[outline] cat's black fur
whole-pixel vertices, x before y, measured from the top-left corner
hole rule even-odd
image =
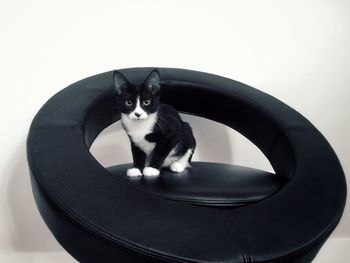
[[[190,163],[196,144],[190,125],[182,120],[177,112],[172,106],[159,103],[161,83],[159,73],[156,69],[151,72],[142,85],[136,85],[130,82],[118,71],[114,71],[114,82],[118,100],[118,104],[121,105],[122,121],[123,126],[129,136],[133,156],[134,166],[146,175],[147,171],[144,167],[151,167],[159,171],[165,165],[164,161],[169,162],[169,152],[174,160],[183,156],[188,156],[188,164]],[[140,141],[140,137],[134,136],[141,131],[136,131],[137,127],[143,127],[141,123],[146,123],[156,116],[155,122],[144,136],[145,141]],[[142,146],[150,144],[154,143],[154,148],[148,153]],[[173,171],[178,171],[170,164],[165,167],[168,167]],[[146,114],[136,114],[143,111]],[[145,106],[147,100],[151,102]],[[153,147],[143,147],[147,149]]]
[[[196,142],[191,129],[190,125],[186,122],[182,121],[179,115],[175,109],[169,105],[165,104],[160,104],[158,109],[158,113],[161,117],[163,121],[162,125],[156,124],[154,128],[153,133],[146,135],[146,140],[157,143],[155,149],[159,149],[159,151],[154,151],[150,166],[155,167],[161,167],[164,158],[169,152],[170,147],[170,151],[176,144],[175,156],[181,156],[185,154],[188,149],[194,149],[196,145]],[[190,163],[193,154],[188,158]]]

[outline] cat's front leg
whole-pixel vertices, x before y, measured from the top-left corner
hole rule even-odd
[[[162,140],[157,143],[152,153],[151,158],[149,164],[149,166],[144,168],[142,173],[146,176],[157,176],[160,174],[160,170],[166,158],[170,152],[176,144],[176,142],[173,137],[169,137],[166,139]]]
[[[141,170],[143,169],[145,165],[146,155],[142,150],[131,142],[131,148],[133,157],[133,161],[134,167],[127,170],[127,174],[129,177],[133,177],[142,176]]]

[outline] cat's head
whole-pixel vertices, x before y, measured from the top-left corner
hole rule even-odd
[[[145,80],[141,85],[137,85],[129,82],[127,78],[120,73],[119,71],[115,71],[113,77],[115,88],[116,93],[120,100],[121,112],[131,119],[136,120],[142,120],[146,119],[151,114],[156,112],[158,108],[159,104],[160,86],[160,76],[158,70],[154,69],[148,76]]]

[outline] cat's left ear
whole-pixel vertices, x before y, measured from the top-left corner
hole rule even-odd
[[[156,69],[154,69],[148,76],[145,81],[145,83],[144,85],[151,91],[153,95],[158,95],[160,91],[160,75],[158,70]]]
[[[114,83],[115,87],[115,91],[116,91],[118,95],[122,95],[121,94],[124,88],[126,88],[128,84],[128,80],[118,71],[114,71],[113,78]]]

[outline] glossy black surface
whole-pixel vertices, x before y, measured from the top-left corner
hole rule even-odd
[[[293,262],[298,263],[310,262],[341,219],[346,199],[346,184],[343,170],[332,148],[316,128],[301,115],[277,99],[244,84],[219,76],[188,70],[161,68],[162,88],[161,101],[173,105],[177,110],[217,121],[237,130],[254,143],[267,156],[278,177],[286,182],[282,188],[260,201],[238,207],[234,206],[222,208],[166,199],[165,192],[157,183],[156,192],[151,188],[135,186],[122,176],[114,176],[99,164],[89,152],[90,145],[100,132],[117,119],[112,76],[113,72],[107,72],[78,81],[55,95],[44,105],[33,120],[27,140],[27,153],[31,174],[34,195],[41,215],[56,238],[69,253],[81,262]],[[130,81],[141,82],[152,68],[132,68],[120,70]],[[239,191],[233,185],[231,193],[223,181],[217,181],[219,191],[213,191],[211,182],[208,193],[222,199],[224,191],[230,198]],[[187,188],[186,196],[204,195],[206,184],[196,189]],[[222,168],[205,169],[207,181]],[[171,189],[178,197],[182,187],[172,184]],[[256,193],[266,188],[255,180]]]
[[[217,207],[236,207],[246,205],[260,201],[266,198],[276,192],[286,183],[286,179],[280,176],[261,170],[241,166],[206,162],[192,162],[192,166],[180,174],[174,173],[167,169],[162,169],[162,177],[129,177],[125,176],[126,170],[133,166],[129,164],[120,165],[107,168],[115,178],[123,178],[128,183],[140,190],[167,199],[197,205]]]

